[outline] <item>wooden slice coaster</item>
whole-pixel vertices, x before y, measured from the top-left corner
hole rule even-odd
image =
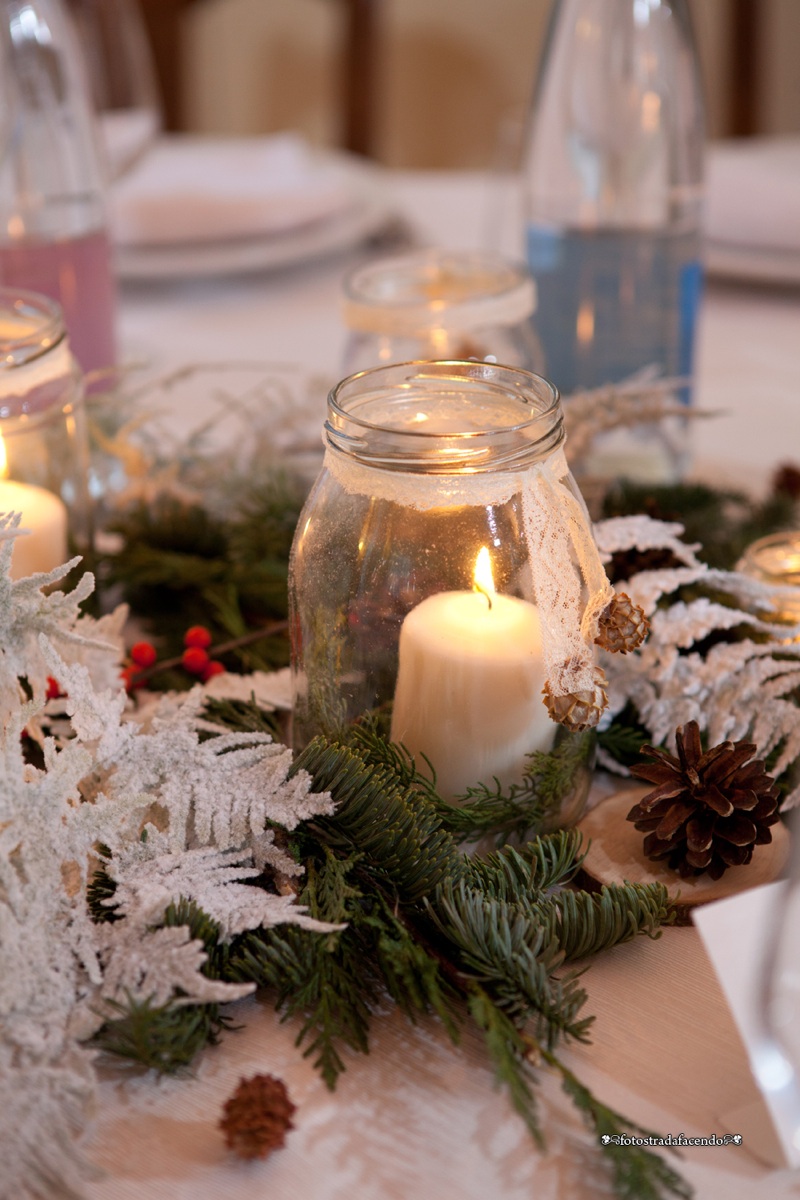
[[[633,823],[626,820],[627,812],[651,789],[645,788],[629,788],[605,798],[583,818],[578,826],[586,843],[591,843],[582,868],[582,884],[590,889],[610,884],[659,882],[666,886],[670,899],[677,907],[679,919],[688,923],[693,906],[721,899],[779,878],[788,859],[790,835],[782,822],[771,827],[772,843],[755,847],[751,862],[747,865],[729,868],[717,882],[705,875],[692,879],[682,879],[676,872],[646,858],[642,849],[644,834],[636,830]]]

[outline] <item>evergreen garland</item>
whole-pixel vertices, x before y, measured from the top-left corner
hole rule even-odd
[[[299,1019],[298,1045],[333,1089],[345,1065],[343,1050],[368,1053],[371,1023],[389,996],[411,1020],[435,1013],[454,1043],[465,1020],[481,1031],[494,1072],[537,1143],[544,1145],[536,1095],[543,1065],[554,1071],[597,1135],[639,1132],[638,1127],[598,1101],[555,1055],[560,1044],[587,1042],[593,1018],[583,1012],[586,997],[578,969],[567,964],[643,933],[651,937],[674,918],[661,884],[609,887],[594,896],[569,885],[582,860],[581,837],[574,830],[544,834],[517,848],[506,846],[482,860],[464,855],[446,817],[452,813],[403,749],[386,742],[372,718],[337,739],[316,739],[296,759],[294,769],[311,773],[315,790],[330,790],[338,804],[334,815],[305,823],[287,837],[291,851],[306,869],[299,898],[313,916],[343,927],[323,936],[292,925],[249,932],[220,947],[213,922],[194,905],[180,904],[169,911],[166,922],[186,924],[205,944],[209,957],[205,970],[214,977],[269,988],[283,1019]],[[215,1005],[156,1008],[132,1004],[107,1024],[98,1041],[105,1048],[167,1071],[183,1068],[205,1041],[216,1039],[224,1020]],[[641,1147],[607,1148],[619,1197],[688,1196],[684,1182],[658,1157]],[[101,867],[94,884],[94,915],[107,920],[114,887]],[[264,719],[255,707],[237,704],[231,713],[233,729],[257,728]],[[227,709],[217,702],[213,716],[218,723]],[[549,777],[540,760],[537,776]]]

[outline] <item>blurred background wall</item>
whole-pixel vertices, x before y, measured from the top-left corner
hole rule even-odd
[[[550,5],[548,0],[141,0],[155,40],[161,39],[162,70],[173,127],[223,135],[297,129],[318,145],[343,144],[342,88],[348,49],[361,58],[363,82],[368,85],[369,152],[386,165],[419,168],[483,167],[499,160],[509,162],[529,100]],[[800,131],[800,0],[690,0],[700,49],[711,137]],[[360,22],[368,47],[352,41],[353,22]]]

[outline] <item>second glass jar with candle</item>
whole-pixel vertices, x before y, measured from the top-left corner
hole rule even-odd
[[[89,453],[84,404],[83,377],[70,349],[59,305],[47,297],[0,287],[0,513],[21,513],[20,528],[28,531],[15,539],[11,562],[11,578],[52,570],[76,554],[83,555],[85,567],[92,550],[92,511],[89,493]]]
[[[299,749],[318,733],[333,734],[369,712],[381,713],[394,741],[404,743],[423,771],[430,762],[441,796],[454,802],[478,784],[508,786],[521,783],[532,753],[590,734],[569,732],[552,720],[542,697],[548,674],[548,631],[554,590],[574,596],[580,592],[580,571],[568,529],[583,520],[584,508],[563,456],[563,419],[557,394],[548,382],[527,372],[478,362],[396,364],[348,377],[329,394],[324,466],[300,516],[290,563],[290,617],[293,647],[294,745]],[[580,815],[588,788],[588,767],[552,819],[554,824],[570,824]],[[531,555],[533,528],[548,552]],[[546,591],[549,608],[543,621],[541,603]]]
[[[349,332],[344,355],[343,374],[409,360],[473,360],[494,362],[535,371],[541,369],[542,355],[531,317],[535,307],[535,285],[527,269],[491,253],[429,249],[380,259],[358,267],[344,279],[342,316]]]

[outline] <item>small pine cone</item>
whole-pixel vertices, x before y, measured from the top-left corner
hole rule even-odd
[[[225,1136],[227,1147],[244,1159],[265,1158],[274,1150],[284,1146],[286,1133],[294,1127],[291,1118],[297,1108],[289,1098],[285,1084],[276,1076],[259,1074],[247,1079],[241,1079],[236,1091],[225,1103],[219,1125]]]
[[[680,561],[671,550],[664,548],[654,548],[643,551],[633,548],[625,551],[616,551],[612,553],[610,563],[605,566],[610,582],[614,584],[628,580],[640,572],[654,570],[670,569],[681,565]]]
[[[563,695],[554,695],[548,680],[545,684],[543,692],[547,709],[552,719],[574,732],[581,732],[596,726],[608,703],[608,697],[605,688],[607,681],[601,668],[595,667],[593,671],[593,688]]]
[[[769,827],[779,820],[777,809],[779,791],[760,760],[752,758],[757,749],[754,743],[726,741],[703,753],[698,723],[694,720],[676,731],[677,757],[656,747],[643,746],[642,753],[656,761],[631,767],[631,774],[656,786],[626,815],[639,831],[646,832],[643,847],[645,855],[653,861],[664,860],[685,879],[706,873],[717,881],[729,867],[750,863],[755,845],[769,843],[773,839]]]
[[[650,624],[641,607],[633,602],[625,592],[619,592],[613,597],[601,615],[599,621],[599,630],[595,642],[603,649],[612,653],[627,653],[636,649],[643,643],[649,631]]]

